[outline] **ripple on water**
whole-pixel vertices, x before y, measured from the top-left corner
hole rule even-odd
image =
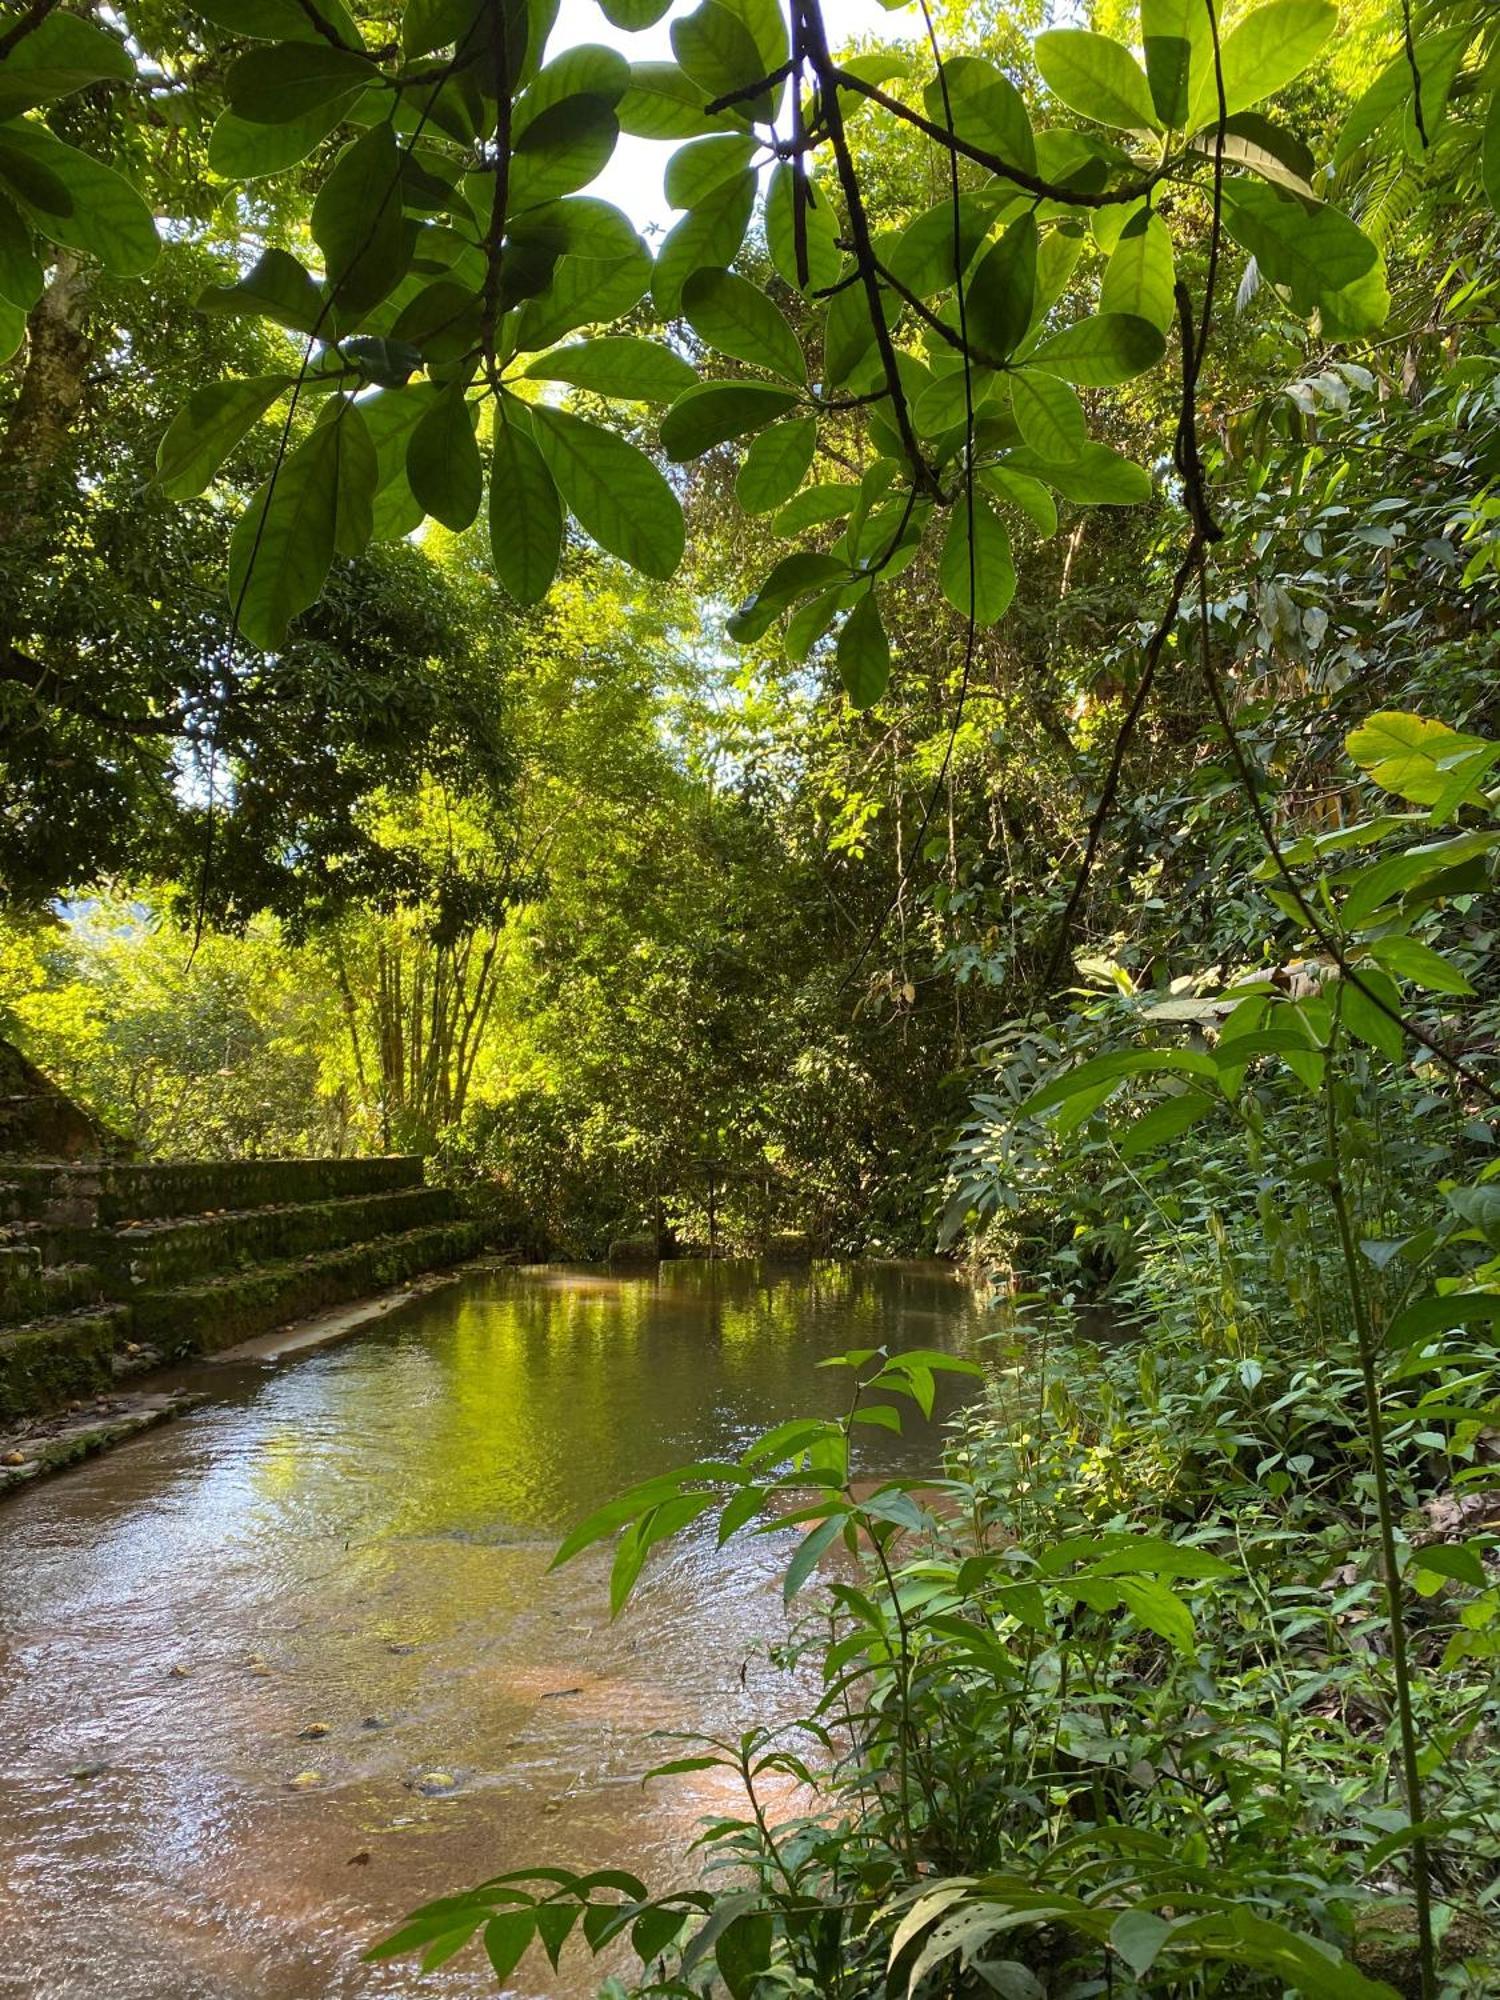
[[[639,1788],[638,1772],[669,1754],[653,1733],[734,1729],[795,1710],[797,1689],[751,1648],[785,1631],[777,1586],[782,1538],[748,1538],[721,1553],[704,1526],[655,1566],[618,1623],[608,1621],[606,1551],[548,1573],[560,1533],[614,1492],[681,1461],[736,1454],[753,1434],[791,1414],[834,1405],[840,1380],[813,1363],[847,1346],[963,1344],[973,1329],[970,1296],[941,1266],[826,1267],[768,1278],[752,1265],[682,1266],[630,1279],[563,1269],[477,1276],[418,1302],[365,1337],[279,1369],[212,1376],[214,1403],[0,1509],[0,1997],[18,2000],[359,2000],[414,1992],[410,1967],[363,1965],[362,1948],[416,1902],[527,1861],[626,1866],[665,1882],[691,1828],[729,1803],[715,1772]],[[510,1989],[569,2000],[595,1991],[597,1974],[566,1967]],[[931,1463],[932,1440],[871,1432],[865,1447],[910,1470]],[[419,1987],[441,1997],[493,1991],[483,1971],[460,1959]]]

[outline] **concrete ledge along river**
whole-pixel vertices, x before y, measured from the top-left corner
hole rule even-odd
[[[635,1600],[610,1624],[607,1546],[546,1574],[566,1529],[631,1483],[689,1460],[738,1455],[754,1435],[789,1416],[840,1408],[848,1378],[814,1363],[851,1346],[967,1348],[980,1324],[969,1290],[943,1265],[819,1265],[797,1274],[726,1262],[625,1277],[561,1267],[475,1273],[391,1316],[362,1337],[276,1367],[202,1370],[211,1399],[185,1417],[0,1507],[0,1995],[12,2000],[291,2000],[494,1993],[478,1950],[422,1979],[412,1961],[367,1966],[362,1950],[417,1903],[525,1863],[628,1867],[663,1889],[682,1879],[681,1853],[701,1818],[731,1802],[710,1771],[640,1786],[641,1771],[684,1751],[652,1731],[737,1731],[793,1710],[799,1692],[755,1647],[786,1632],[778,1587],[789,1540],[750,1535],[716,1551],[712,1516],[652,1561]],[[900,1438],[871,1427],[859,1444],[867,1470],[929,1471],[937,1464],[938,1436],[917,1418]],[[556,1975],[528,1957],[508,1992],[574,1999],[595,1992],[600,1974],[580,1951]]]

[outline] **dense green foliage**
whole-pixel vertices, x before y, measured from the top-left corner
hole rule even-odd
[[[619,1533],[618,1600],[653,1547],[726,1496],[725,1534],[806,1520],[788,1594],[843,1559],[798,1648],[827,1691],[800,1733],[706,1750],[742,1774],[749,1815],[707,1830],[726,1871],[656,1897],[626,1875],[508,1879],[423,1914],[392,1945],[438,1961],[480,1936],[502,1982],[527,1949],[632,1941],[639,1993],[824,1994],[1471,1994],[1493,1990],[1496,1322],[1494,677],[1500,633],[1500,38],[1483,2],[1101,0],[1061,26],[1016,8],[945,9],[841,55],[837,8],[710,0],[671,21],[672,63],[620,54],[664,9],[606,0],[610,44],[560,45],[546,0],[225,0],[183,8],[36,4],[0,16],[0,1023],[130,1142],[152,1153],[418,1147],[488,1200],[519,1246],[592,1255],[643,1227],[748,1247],[790,1228],[832,1251],[948,1246],[1019,1295],[941,1480],[867,1490],[853,1446],[946,1357],[858,1355],[852,1412],[628,1496],[574,1541]],[[592,188],[624,137],[665,141],[672,227],[656,243]],[[1075,1308],[1103,1309],[1128,1338],[1090,1346]],[[810,1794],[768,1812],[763,1777]]]

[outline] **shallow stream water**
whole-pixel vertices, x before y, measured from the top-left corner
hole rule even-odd
[[[606,1550],[548,1574],[556,1542],[580,1517],[637,1480],[689,1460],[729,1456],[785,1416],[837,1409],[847,1379],[815,1362],[853,1346],[969,1348],[981,1325],[969,1292],[944,1266],[818,1266],[808,1274],[767,1273],[752,1264],[680,1265],[635,1278],[557,1267],[475,1274],[408,1307],[365,1336],[279,1367],[202,1371],[212,1400],[183,1419],[0,1507],[0,1995],[6,2000],[332,2000],[494,1993],[473,1953],[422,1979],[411,1962],[368,1966],[362,1950],[417,1903],[525,1863],[628,1867],[666,1888],[698,1821],[731,1802],[706,1773],[640,1786],[640,1771],[682,1751],[658,1732],[733,1731],[795,1711],[799,1692],[762,1650],[787,1630],[777,1588],[789,1538],[744,1536],[720,1553],[707,1524],[655,1561],[621,1619],[608,1621]],[[860,1442],[868,1470],[931,1470],[938,1438],[918,1421],[900,1438],[871,1428]],[[526,1960],[506,1992],[582,2000],[600,1975],[579,1955],[557,1975]]]

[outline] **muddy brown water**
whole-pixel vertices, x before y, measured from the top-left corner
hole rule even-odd
[[[733,1731],[796,1711],[799,1691],[763,1651],[787,1631],[778,1589],[789,1536],[743,1537],[720,1553],[706,1524],[656,1561],[621,1619],[608,1620],[606,1551],[547,1573],[557,1540],[576,1520],[635,1481],[688,1460],[736,1455],[756,1433],[791,1415],[835,1410],[845,1378],[814,1364],[851,1346],[970,1348],[983,1323],[968,1290],[941,1265],[820,1266],[793,1276],[746,1265],[678,1265],[632,1278],[559,1268],[475,1274],[395,1315],[372,1334],[276,1368],[203,1371],[214,1400],[185,1418],[0,1507],[0,1993],[7,2000],[333,2000],[495,1992],[474,1952],[423,1979],[411,1963],[366,1965],[362,1950],[417,1903],[526,1863],[630,1867],[660,1889],[684,1879],[680,1854],[701,1819],[731,1802],[707,1773],[640,1786],[641,1771],[684,1750],[661,1732]],[[860,1445],[869,1472],[931,1469],[938,1438],[918,1420],[901,1438],[870,1428]],[[596,1992],[600,1972],[578,1953],[557,1974],[528,1958],[505,1991],[571,2000]]]

